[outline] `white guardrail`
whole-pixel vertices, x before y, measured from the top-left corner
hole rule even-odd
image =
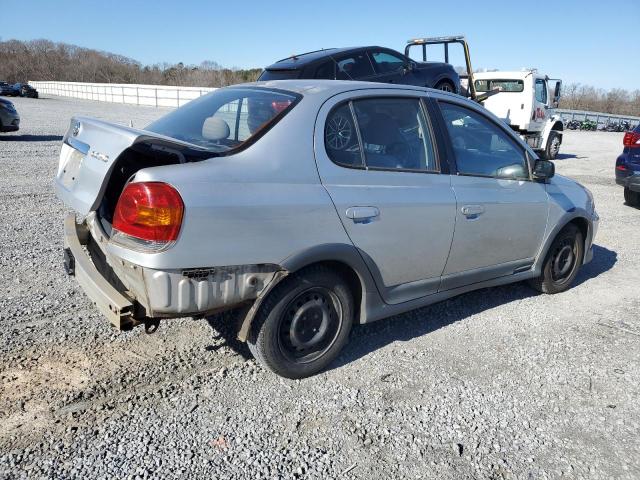
[[[168,86],[128,84],[91,83],[48,81],[29,81],[29,84],[38,90],[40,94],[47,94],[115,103],[161,107],[178,107],[217,88]]]

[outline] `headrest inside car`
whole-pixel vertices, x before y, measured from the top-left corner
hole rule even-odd
[[[203,138],[213,141],[218,141],[223,140],[229,137],[230,133],[230,128],[226,121],[218,117],[207,117],[203,124],[202,130],[202,134]]]

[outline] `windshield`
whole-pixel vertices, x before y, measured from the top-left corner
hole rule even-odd
[[[501,92],[522,92],[524,89],[524,84],[523,80],[519,80],[499,79],[487,79],[483,80],[476,80],[475,83],[476,91],[481,92],[487,92],[492,90],[496,88],[499,88]]]
[[[226,152],[240,148],[249,141],[258,137],[276,123],[301,98],[297,94],[260,88],[223,88],[194,100],[149,125],[146,130],[167,136],[218,152]]]

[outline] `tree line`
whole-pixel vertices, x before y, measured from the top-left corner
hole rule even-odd
[[[262,69],[235,69],[225,68],[212,61],[206,61],[198,65],[170,64],[166,63],[146,66],[130,58],[120,55],[47,40],[22,41],[16,40],[0,41],[0,80],[11,83],[32,81],[61,81],[111,83],[127,83],[184,86],[218,87],[256,80]]]
[[[170,64],[166,63],[147,66],[130,58],[120,55],[41,39],[28,41],[10,40],[0,42],[0,80],[12,83],[25,82],[29,80],[90,82],[105,83],[126,83],[183,86],[218,87],[256,80],[262,69],[235,69],[225,68],[212,61],[205,61],[198,65]],[[629,91],[621,89],[605,90],[577,83],[564,85],[560,108],[593,111],[623,115],[640,116],[640,90]]]

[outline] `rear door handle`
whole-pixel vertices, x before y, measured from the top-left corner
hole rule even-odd
[[[351,219],[352,219],[354,223],[360,223],[364,224],[371,223],[375,218],[379,217],[380,213],[378,207],[366,206],[356,206],[346,209],[346,216]]]
[[[485,209],[482,205],[466,205],[461,208],[462,214],[469,219],[474,219],[483,213],[484,213]]]

